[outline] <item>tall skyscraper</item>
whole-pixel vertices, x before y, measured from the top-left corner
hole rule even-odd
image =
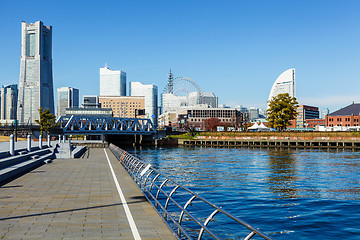
[[[29,123],[35,123],[35,119],[39,119],[38,109],[41,107],[44,109],[49,109],[54,115],[54,97],[53,88],[52,65],[52,26],[44,26],[40,20],[34,23],[29,23],[22,22],[21,56],[20,69],[19,88],[17,113],[17,117],[20,124]]]
[[[0,120],[4,120],[5,122],[9,120],[15,120],[16,118],[17,99],[18,93],[18,89],[16,84],[12,84],[14,85],[9,85],[1,87],[0,90]]]
[[[155,84],[150,84],[146,85],[139,82],[131,82],[130,85],[130,96],[144,96],[145,98],[145,118],[147,118],[151,119],[154,125],[157,126],[158,120],[157,122],[158,113],[157,108],[158,110],[158,88]]]
[[[295,70],[296,69],[292,68],[285,71],[277,78],[272,87],[269,96],[268,101],[272,100],[271,99],[279,94],[288,93],[291,97],[295,97]]]
[[[57,117],[64,116],[66,115],[66,108],[75,108],[79,107],[79,90],[75,88],[67,87],[57,88]]]
[[[108,68],[106,64],[104,68],[100,68],[100,96],[126,96],[126,73],[122,71],[113,71]]]

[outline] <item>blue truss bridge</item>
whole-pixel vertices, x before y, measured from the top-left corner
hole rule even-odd
[[[152,135],[156,133],[156,130],[151,120],[142,118],[125,118],[107,117],[85,116],[73,116],[62,116],[57,119],[56,123],[62,128],[65,135]]]

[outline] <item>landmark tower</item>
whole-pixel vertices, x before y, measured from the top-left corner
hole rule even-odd
[[[40,20],[34,23],[30,23],[22,22],[21,54],[20,71],[17,114],[17,118],[20,124],[35,123],[35,120],[39,118],[38,108],[49,109],[54,115],[53,77],[52,76],[52,26],[44,26]]]

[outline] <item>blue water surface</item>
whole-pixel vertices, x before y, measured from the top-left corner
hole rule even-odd
[[[240,148],[233,149],[220,148],[148,148],[126,149],[131,153],[137,156],[142,160],[151,164],[172,179],[194,191],[214,203],[221,206],[235,216],[241,218],[277,239],[360,239],[360,153],[348,151],[300,150]]]

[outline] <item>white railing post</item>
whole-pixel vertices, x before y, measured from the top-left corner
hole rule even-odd
[[[61,142],[61,135],[59,135],[59,140],[58,140],[60,144]]]
[[[42,135],[39,135],[39,149],[42,149]]]
[[[31,135],[28,135],[27,138],[27,151],[30,152],[31,152]]]
[[[14,136],[12,133],[10,136],[10,155],[15,155],[15,147]]]
[[[50,147],[51,145],[51,138],[50,134],[48,134],[47,139],[47,146]]]

